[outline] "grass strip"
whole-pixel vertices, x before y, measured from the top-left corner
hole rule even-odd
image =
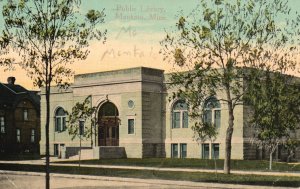
[[[135,166],[154,167],[179,168],[184,168],[207,169],[215,169],[215,165],[214,160],[200,159],[187,159],[165,158],[146,158],[142,159],[134,158],[130,158],[126,159],[111,159],[89,160],[82,160],[81,162],[82,164],[97,165],[112,165]],[[231,160],[231,166],[232,170],[241,170],[250,171],[248,170],[257,171],[268,171],[269,163],[268,161],[260,160]],[[291,172],[300,172],[300,163],[297,164],[293,163],[277,162],[273,162],[273,167],[272,171]],[[224,160],[216,160],[217,165],[217,169],[223,169]],[[64,162],[56,162],[59,163],[71,163],[78,164],[78,161],[68,161]]]
[[[56,166],[50,166],[51,173],[79,174],[84,175],[108,176],[115,177],[137,178],[148,179],[155,179],[178,180],[185,181],[218,183],[237,184],[257,185],[264,186],[272,186],[295,187],[300,187],[300,182],[299,177],[277,176],[248,175],[242,175],[232,174],[228,175],[220,173],[208,173],[186,172],[161,171],[143,170],[139,170],[100,168],[77,167],[77,166],[72,167]],[[36,172],[45,172],[45,166],[41,165],[12,164],[0,164],[0,169],[3,170],[21,171]]]

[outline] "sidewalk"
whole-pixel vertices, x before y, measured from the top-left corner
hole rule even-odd
[[[184,181],[165,180],[153,179],[145,179],[117,177],[95,176],[79,175],[50,173],[51,178],[56,177],[62,178],[81,179],[92,180],[109,181],[113,181],[130,183],[134,183],[153,184],[158,185],[164,188],[166,187],[169,188],[177,187],[182,188],[209,188],[222,189],[220,188],[229,189],[241,189],[239,188],[248,189],[285,189],[289,187],[280,187],[266,186],[244,185],[233,184],[213,183],[198,182]],[[0,170],[0,176],[1,174],[8,175],[17,175],[38,176],[45,176],[45,173],[32,172],[12,171],[4,171]]]
[[[142,170],[147,170],[164,171],[185,172],[196,172],[211,173],[215,173],[215,172],[219,173],[223,173],[223,170],[203,169],[180,168],[168,168],[152,167],[132,166],[127,166],[117,165],[119,166],[113,165],[93,165],[81,164],[81,167],[101,168],[120,169]],[[232,175],[233,174],[248,175],[258,175],[279,176],[287,176],[300,177],[300,172],[271,172],[265,171],[267,172],[259,171],[247,171],[231,170]],[[0,163],[21,164],[25,164],[44,165],[46,160],[42,159],[40,160],[35,160],[15,161],[0,161]],[[56,166],[78,166],[78,164],[72,164],[64,163],[65,164],[58,163],[54,163],[57,162],[62,161],[62,160],[55,158],[51,158],[50,161],[51,161],[51,165]]]

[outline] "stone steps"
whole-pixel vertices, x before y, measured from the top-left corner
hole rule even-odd
[[[98,147],[95,147],[94,150],[94,158],[99,159],[107,159],[126,158],[127,156],[124,147],[112,146],[102,146]]]
[[[95,147],[92,149],[82,149],[81,152],[81,160],[90,159],[107,159],[120,158],[124,158],[128,157],[126,155],[125,149],[124,147],[112,146],[102,146],[100,147]],[[67,159],[73,160],[77,160],[79,159],[79,155],[77,154],[78,155],[71,156]]]
[[[93,159],[93,149],[82,149],[81,152],[81,160],[88,159]],[[74,156],[69,157],[69,159],[76,160],[80,159],[79,158],[79,154]]]

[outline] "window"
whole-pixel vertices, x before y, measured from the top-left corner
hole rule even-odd
[[[128,119],[128,134],[134,134],[134,119]]]
[[[187,156],[187,144],[183,143],[179,144],[181,145],[175,144],[171,144],[171,156],[172,158],[176,158],[180,157],[181,158],[186,158]],[[180,149],[177,148],[180,146]]]
[[[22,142],[21,141],[21,133],[20,129],[16,129],[16,138],[18,143]]]
[[[55,115],[55,131],[60,132],[64,131],[66,128],[66,113],[63,108],[58,108]]]
[[[23,109],[23,120],[27,121],[28,119],[28,109]]]
[[[205,123],[213,125],[217,128],[220,128],[221,122],[221,107],[219,101],[214,97],[210,97],[212,98],[207,99],[204,104],[204,108],[203,121]]]
[[[212,144],[212,158],[215,159],[219,159],[219,144]]]
[[[54,156],[58,156],[59,154],[59,144],[54,144]]]
[[[118,110],[114,104],[110,102],[105,102],[107,103],[104,103],[101,107],[99,111],[99,117],[108,116],[117,116],[119,115]]]
[[[209,159],[209,144],[202,144],[202,159]]]
[[[178,144],[171,144],[171,157],[174,158],[178,158]]]
[[[6,132],[5,125],[5,121],[4,116],[0,116],[0,130],[1,134],[4,134]]]
[[[180,144],[180,157],[182,158],[186,158],[187,156],[187,144]]]
[[[211,150],[210,148],[210,144],[206,143],[202,144],[202,159],[219,159],[219,144],[211,144]],[[210,155],[211,152],[211,157]]]
[[[80,120],[79,123],[79,135],[84,135],[84,123],[86,123],[82,120]]]
[[[172,122],[172,128],[188,128],[188,106],[184,100],[179,100],[174,104],[173,108],[172,113],[173,111]]]
[[[31,143],[34,143],[35,141],[35,129],[31,129],[31,136],[30,137]]]

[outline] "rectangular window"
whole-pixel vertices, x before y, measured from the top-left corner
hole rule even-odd
[[[219,144],[213,144],[212,147],[212,158],[217,159],[219,159]]]
[[[5,121],[4,116],[0,116],[0,131],[3,135],[6,131],[5,130]]]
[[[171,157],[174,158],[178,158],[178,144],[171,144]]]
[[[62,124],[61,131],[62,131],[66,130],[66,117],[62,117]]]
[[[84,122],[85,121],[81,120],[79,122],[79,135],[84,135]],[[63,121],[65,120],[63,117]],[[65,123],[63,123],[63,124],[64,124]]]
[[[59,144],[54,144],[54,156],[58,156],[59,154]]]
[[[24,109],[23,112],[23,118],[26,122],[28,119],[28,109]]]
[[[181,158],[186,158],[187,156],[187,144],[180,144],[180,154]]]
[[[205,110],[204,113],[204,123],[211,124],[212,124],[212,111],[210,110]]]
[[[20,129],[16,129],[16,138],[18,143],[22,142],[21,141],[21,133]]]
[[[31,135],[30,140],[31,138],[31,143],[34,143],[35,141],[35,129],[31,129]]]
[[[189,112],[185,111],[183,113],[183,123],[182,127],[184,128],[188,128],[188,113]]]
[[[180,128],[180,112],[173,112],[173,128]]]
[[[214,113],[215,114],[214,117],[214,123],[216,128],[220,128],[221,113],[221,110],[215,110]]]
[[[56,119],[56,124],[55,131],[60,131],[61,125],[61,119],[62,118],[58,117]]]
[[[134,123],[134,119],[128,119],[128,134],[134,134],[134,125],[135,127]]]
[[[202,159],[209,159],[209,144],[202,144]]]

